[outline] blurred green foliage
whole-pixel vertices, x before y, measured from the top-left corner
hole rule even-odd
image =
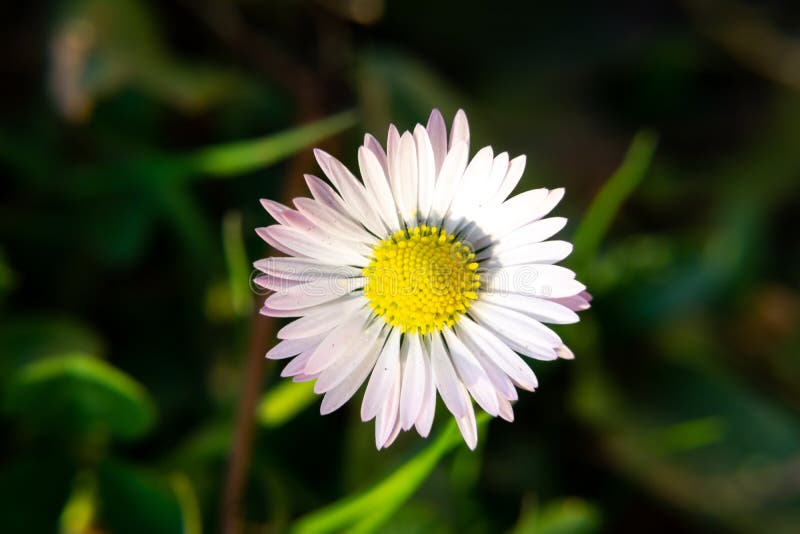
[[[448,118],[461,106],[470,116],[473,144],[529,156],[521,188],[566,186],[567,194],[558,214],[571,217],[565,234],[577,247],[569,263],[596,298],[579,324],[557,329],[578,356],[574,362],[533,363],[542,387],[516,404],[514,424],[482,420],[479,451],[469,453],[441,407],[429,442],[405,434],[387,451],[375,452],[371,427],[360,422],[356,401],[321,419],[311,385],[280,380],[272,363],[254,413],[255,432],[240,514],[247,532],[511,532],[515,533],[676,532],[795,533],[800,525],[800,239],[800,83],[793,78],[800,13],[793,2],[683,1],[617,5],[350,1],[277,3],[65,0],[2,7],[2,85],[0,93],[0,520],[3,533],[217,532],[239,400],[249,376],[246,354],[267,351],[275,325],[257,322],[258,297],[250,287],[251,262],[267,252],[251,229],[269,222],[257,199],[305,195],[301,173],[319,174],[309,149],[319,144],[352,166],[364,129],[382,138],[389,121],[408,129],[438,106]]]

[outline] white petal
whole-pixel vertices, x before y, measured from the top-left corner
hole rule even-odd
[[[493,160],[493,152],[491,147],[485,147],[478,151],[466,168],[460,185],[454,197],[450,210],[450,217],[456,217],[463,216],[471,213],[480,201],[483,185],[489,177]]]
[[[387,438],[383,444],[382,448],[388,448],[396,439],[400,433],[401,427],[400,421],[398,417],[392,430]]]
[[[321,150],[315,148],[314,153],[320,166],[341,195],[346,205],[355,218],[376,235],[382,235],[386,229],[374,209],[369,203],[364,187],[341,162],[332,156]]]
[[[556,359],[554,348],[563,344],[560,339],[553,331],[534,319],[515,311],[485,302],[475,302],[470,309],[470,314],[508,343],[513,343],[513,349],[523,354],[537,359],[546,360]]]
[[[431,357],[432,365],[436,386],[446,406],[456,418],[462,418],[466,413],[467,407],[459,389],[463,387],[453,366],[439,334],[436,333],[431,336]]]
[[[386,394],[399,372],[400,364],[400,332],[396,329],[392,329],[373,370],[363,398],[361,410],[361,419],[365,422],[375,417],[382,405]]]
[[[405,335],[404,352],[406,356],[403,374],[400,402],[400,418],[402,429],[407,430],[413,425],[419,415],[424,397],[425,383],[425,364],[419,335],[411,333]]]
[[[460,394],[466,404],[467,409],[465,415],[456,419],[457,424],[462,435],[468,447],[472,450],[476,448],[478,439],[476,419],[473,406],[463,385],[460,385]]]
[[[362,361],[370,354],[384,327],[385,323],[381,320],[375,320],[367,327],[365,332],[360,336],[358,342],[353,344],[345,357],[340,358],[321,372],[314,388],[315,393],[322,394],[331,390],[356,371]],[[367,373],[365,373],[359,384],[366,378]]]
[[[464,336],[461,340],[470,350],[482,367],[490,380],[498,395],[509,400],[516,400],[518,397],[514,384],[507,374],[489,357],[476,345],[472,341],[469,337]]]
[[[361,173],[368,191],[374,199],[380,216],[387,226],[393,232],[400,229],[400,222],[397,215],[397,209],[388,179],[383,168],[375,156],[373,152],[361,146],[358,153],[358,159]]]
[[[349,294],[353,291],[362,287],[366,284],[366,278],[350,278],[338,279],[330,278],[304,283],[273,294],[265,300],[265,304],[273,308],[286,310],[312,307],[332,301]]]
[[[419,185],[418,186],[418,204],[419,220],[426,221],[429,215],[433,201],[435,190],[437,171],[434,152],[428,134],[427,130],[420,125],[416,125],[414,132],[417,153]]]
[[[470,133],[467,118],[465,112],[460,108],[456,113],[451,127],[449,147],[451,151],[457,143],[462,142],[465,144],[468,151],[470,140]]]
[[[291,210],[285,213],[284,216],[291,226],[291,228],[303,233],[309,239],[320,244],[320,245],[337,251],[344,250],[367,257],[372,254],[372,247],[359,240],[353,241],[341,238],[332,233],[329,226],[319,226],[299,211]],[[377,241],[372,238],[372,242]]]
[[[538,243],[550,238],[562,229],[567,224],[567,219],[562,217],[552,217],[532,222],[517,229],[504,236],[500,237],[495,244],[483,251],[479,252],[476,256],[479,260],[489,257],[494,254],[534,243]]]
[[[274,249],[285,254],[292,256],[305,256],[302,253],[286,245],[273,237],[271,233],[268,229],[270,227],[263,227],[259,228],[256,228],[256,233],[267,243]]]
[[[556,240],[530,244],[495,254],[486,262],[486,268],[493,268],[535,263],[548,264],[556,263],[561,261],[571,254],[573,246],[570,242]]]
[[[286,325],[278,331],[277,337],[281,339],[300,339],[306,337],[328,332],[347,320],[350,315],[366,305],[366,299],[360,295],[345,297],[330,304],[319,306],[306,315]]]
[[[356,312],[349,319],[330,332],[311,355],[304,371],[307,374],[315,374],[319,373],[342,357],[360,343],[363,328],[367,318],[367,312]]]
[[[453,332],[450,328],[445,328],[443,332],[453,363],[462,382],[466,387],[471,395],[486,412],[493,416],[498,415],[498,408],[496,391],[482,366],[467,347]]]
[[[517,186],[524,172],[526,161],[526,155],[520,155],[509,162],[508,168],[507,172],[495,194],[490,201],[490,205],[499,205],[504,202]]]
[[[557,324],[569,324],[578,322],[579,318],[575,312],[564,306],[549,300],[540,298],[516,294],[487,293],[482,294],[482,301],[505,307],[517,311],[534,318],[539,321]]]
[[[516,293],[524,295],[552,298],[570,297],[579,293],[585,289],[584,285],[574,279],[575,273],[568,269],[557,265],[535,264],[523,264],[512,266],[495,268],[481,274],[482,289],[489,293]]]
[[[488,206],[495,206],[501,204],[502,200],[496,203],[493,202],[505,179],[509,170],[509,156],[507,151],[499,154],[494,158],[489,176],[481,188],[482,189],[476,209],[482,209]],[[524,169],[524,156],[520,156],[522,163]]]
[[[426,130],[433,150],[435,166],[435,174],[438,175],[440,171],[448,151],[447,140],[447,132],[445,122],[441,114],[438,109],[434,109],[431,113],[426,126]]]
[[[416,148],[413,137],[409,132],[405,132],[400,139],[396,149],[389,152],[388,159],[390,182],[397,208],[402,218],[408,226],[412,226],[416,223],[417,203],[417,161]]]
[[[538,383],[533,372],[527,364],[502,341],[490,331],[466,317],[462,317],[457,324],[457,332],[460,337],[468,337],[479,350],[496,364],[518,385],[523,388],[531,391],[535,389]]]
[[[311,259],[290,257],[270,257],[257,261],[253,264],[255,268],[267,274],[289,280],[304,281],[314,281],[323,278],[346,278],[361,277],[363,273],[361,269],[345,265],[333,265],[321,263]]]
[[[467,162],[467,146],[462,142],[458,142],[448,153],[442,166],[442,168],[437,179],[433,202],[431,209],[430,219],[434,225],[438,225],[446,215],[455,194],[458,190]]]
[[[396,436],[395,429],[398,422],[398,413],[401,382],[401,374],[398,370],[389,386],[389,389],[383,403],[376,416],[375,429],[376,449],[380,449],[386,446],[393,434]]]
[[[299,354],[305,351],[316,348],[325,336],[323,335],[317,335],[298,339],[284,340],[277,344],[266,353],[266,358],[275,360],[288,358]]]
[[[418,433],[423,437],[427,437],[429,433],[434,419],[436,404],[436,388],[431,363],[429,343],[426,341],[423,346],[425,365],[425,389],[423,395],[423,401],[418,418],[415,423],[415,427]]]

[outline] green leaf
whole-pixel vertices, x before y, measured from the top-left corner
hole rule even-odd
[[[316,397],[313,390],[313,382],[303,382],[281,381],[261,398],[257,410],[257,418],[260,423],[268,427],[278,427],[285,423],[313,403]]]
[[[101,505],[101,523],[111,532],[118,534],[136,534],[140,533],[157,534],[178,534],[190,531],[184,527],[184,512],[181,508],[181,500],[167,480],[155,473],[113,460],[108,460],[103,463],[98,471],[99,493]]]
[[[21,368],[11,380],[5,401],[6,411],[47,432],[58,430],[73,433],[86,433],[94,431],[107,431],[121,439],[132,439],[142,436],[154,425],[156,407],[144,388],[127,375],[99,359],[81,354],[71,354],[51,357],[30,363]]]
[[[412,496],[433,471],[442,457],[463,442],[455,421],[451,421],[447,428],[442,432],[434,442],[382,481],[360,494],[346,498],[308,515],[296,522],[291,531],[296,534],[316,534],[332,532],[340,532],[345,529],[353,533],[367,533],[376,531]],[[489,421],[488,414],[482,413],[478,418],[478,424],[480,428]]]
[[[205,148],[185,157],[181,164],[184,174],[208,175],[222,177],[234,176],[264,167],[292,155],[302,149],[349,128],[357,123],[357,115],[351,111],[346,111],[306,125],[301,126],[255,140],[242,141]]]
[[[579,272],[585,270],[598,251],[599,247],[620,207],[641,182],[649,167],[657,144],[657,136],[651,131],[641,131],[635,135],[622,163],[593,200],[575,233],[573,240],[575,251],[570,261]]]
[[[86,325],[67,318],[43,316],[37,316],[6,318],[0,326],[0,386],[4,386],[5,382],[23,365],[54,354],[78,353],[91,354],[103,354],[103,345],[98,336]]]

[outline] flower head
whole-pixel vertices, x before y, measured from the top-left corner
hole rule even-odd
[[[564,189],[534,189],[509,198],[524,173],[525,156],[510,159],[505,151],[495,156],[490,146],[482,149],[469,161],[469,129],[464,111],[457,112],[449,136],[441,114],[434,109],[425,127],[417,125],[412,134],[390,126],[386,152],[375,138],[367,134],[358,154],[361,181],[331,155],[316,149],[316,159],[333,186],[314,176],[305,175],[312,198],[294,198],[294,209],[269,200],[261,202],[278,224],[256,230],[267,243],[288,256],[262,259],[254,264],[263,274],[254,281],[274,293],[267,298],[261,312],[268,316],[297,318],[277,332],[281,341],[266,354],[270,359],[292,358],[281,374],[297,381],[316,380],[314,391],[324,395],[320,411],[326,415],[343,405],[368,380],[361,407],[362,420],[375,419],[376,447],[390,446],[400,432],[415,427],[421,436],[427,436],[433,423],[437,393],[454,417],[469,448],[477,446],[477,432],[473,402],[490,414],[511,421],[518,388],[532,391],[539,385],[533,372],[521,356],[544,360],[574,357],[556,333],[542,323],[564,324],[579,321],[575,312],[589,307],[590,296],[571,270],[555,265],[571,253],[571,243],[549,239],[565,226],[566,218],[545,217],[563,197]]]

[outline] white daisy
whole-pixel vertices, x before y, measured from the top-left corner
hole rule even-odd
[[[266,199],[261,202],[278,224],[257,229],[259,236],[286,257],[270,257],[254,263],[263,274],[254,281],[272,292],[260,312],[272,317],[297,317],[277,333],[281,341],[266,354],[269,359],[292,358],[281,374],[297,381],[316,380],[314,391],[324,395],[320,409],[323,415],[340,408],[369,378],[360,410],[363,421],[375,418],[376,448],[388,447],[401,431],[414,427],[424,438],[432,428],[437,392],[455,418],[468,447],[476,448],[477,432],[473,400],[486,412],[512,422],[518,387],[532,392],[537,386],[536,376],[520,355],[541,360],[571,359],[574,355],[545,323],[568,324],[579,320],[575,312],[588,308],[591,298],[569,269],[553,265],[571,254],[572,244],[549,239],[567,223],[563,217],[544,218],[562,198],[564,189],[534,189],[509,198],[522,176],[526,157],[511,158],[504,152],[494,156],[491,146],[483,148],[468,162],[469,132],[466,114],[457,112],[448,138],[443,116],[434,109],[426,125],[400,134],[393,124],[389,129],[387,151],[368,133],[358,152],[361,181],[330,154],[317,149],[314,156],[333,187],[315,176],[305,175],[312,198],[294,198],[294,209]]]

